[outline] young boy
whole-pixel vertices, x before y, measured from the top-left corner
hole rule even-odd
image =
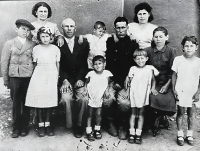
[[[10,89],[11,98],[13,102],[13,127],[12,138],[17,138],[21,133],[21,136],[25,136],[28,134],[29,130],[28,128],[29,124],[30,113],[30,109],[23,104],[25,104],[25,100],[26,94],[30,79],[31,76],[34,68],[33,69],[32,58],[32,52],[33,48],[36,44],[27,38],[30,34],[30,30],[34,30],[35,28],[29,21],[21,19],[17,19],[15,23],[17,28],[16,29],[17,35],[14,39],[6,41],[3,48],[1,58],[1,71],[3,76],[4,84],[7,88],[11,88]]]

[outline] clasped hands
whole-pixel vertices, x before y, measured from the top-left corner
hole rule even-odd
[[[60,92],[61,94],[66,93],[68,93],[72,91],[73,89],[72,85],[68,82],[69,81],[65,79],[63,82],[62,87],[61,85]],[[78,80],[75,84],[74,87],[79,88],[79,87],[83,87],[84,86],[84,82],[82,80]]]

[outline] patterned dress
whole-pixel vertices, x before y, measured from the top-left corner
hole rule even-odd
[[[146,65],[146,66],[142,68],[138,68],[137,66],[134,66],[130,68],[129,74],[128,76],[133,78],[131,82],[130,93],[131,107],[135,107],[140,108],[144,106],[149,105],[149,96],[151,87],[152,73],[152,69],[154,74],[156,77],[159,73],[158,70],[154,67],[150,65]]]
[[[93,71],[90,71],[86,76],[86,78],[90,78],[90,80],[88,84],[87,83],[87,88],[89,96],[89,104],[88,104],[89,106],[97,108],[102,106],[103,98],[104,93],[106,89],[108,86],[108,77],[109,77],[113,76],[111,72],[107,70],[105,70],[101,73],[103,74],[97,74]]]
[[[60,51],[58,47],[50,44],[50,45],[46,47],[41,45],[37,45],[37,46],[33,48],[33,62],[36,62],[37,64],[34,71],[30,81],[29,87],[27,92],[26,101],[25,105],[27,106],[39,108],[46,108],[53,107],[57,106],[58,102],[57,86],[58,76],[58,70],[55,63],[60,61]]]

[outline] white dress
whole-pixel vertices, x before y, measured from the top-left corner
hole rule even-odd
[[[89,69],[93,69],[92,65],[92,61],[93,57],[97,55],[101,55],[105,57],[105,53],[107,48],[106,46],[106,42],[108,38],[109,36],[110,38],[110,35],[105,33],[101,38],[98,37],[94,35],[90,34],[85,35],[89,43],[90,50],[88,56],[88,67]]]
[[[177,90],[179,102],[178,100],[178,105],[182,107],[192,107],[193,99],[192,100],[193,95],[197,92],[199,83],[200,73],[200,58],[194,57],[196,58],[190,59],[185,58],[182,54],[182,56],[177,56],[174,60],[172,68],[172,70],[176,72],[177,74],[177,79],[175,87],[176,92]]]
[[[139,48],[142,49],[146,48],[151,46],[151,44],[153,36],[153,32],[156,27],[157,29],[157,26],[150,23],[148,23],[147,28],[143,28],[137,23],[130,23],[128,25],[129,27],[128,31],[129,35],[132,34],[132,35],[136,40],[139,45]]]
[[[151,87],[152,73],[156,76],[160,73],[158,71],[154,66],[150,65],[146,65],[145,67],[141,68],[139,68],[136,66],[131,67],[129,72],[128,76],[133,78],[131,82],[130,91],[130,93],[131,107],[135,107],[140,108],[144,106],[149,105],[149,96]],[[153,72],[152,71],[153,69]]]
[[[25,105],[27,106],[39,108],[46,108],[53,107],[57,106],[58,102],[58,94],[57,88],[58,74],[58,70],[55,63],[60,61],[60,51],[58,47],[50,44],[48,47],[43,47],[45,46],[38,45],[33,48],[33,62],[37,62],[37,66],[35,68],[32,76],[30,82],[27,93]]]
[[[108,77],[109,77],[113,76],[111,72],[107,70],[105,70],[101,73],[103,74],[97,74],[93,71],[90,71],[86,76],[86,78],[90,78],[90,80],[88,84],[87,83],[87,88],[89,96],[89,104],[87,104],[91,107],[93,107],[97,108],[102,106],[103,98],[102,98],[106,89],[108,86]]]

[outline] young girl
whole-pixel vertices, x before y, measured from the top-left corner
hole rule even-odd
[[[34,47],[33,50],[33,60],[35,67],[29,86],[26,98],[26,106],[33,107],[37,108],[38,114],[39,125],[38,132],[38,136],[42,138],[45,134],[45,127],[47,132],[47,133],[50,137],[54,135],[54,133],[50,124],[50,108],[53,107],[57,106],[57,85],[59,69],[60,51],[58,47],[54,45],[50,44],[52,34],[51,33],[50,29],[46,27],[42,27],[38,30],[37,37],[40,42],[40,44]]]
[[[102,136],[100,131],[101,117],[102,104],[103,100],[103,96],[107,88],[110,81],[110,78],[112,75],[111,71],[105,70],[104,71],[106,63],[105,62],[105,58],[102,56],[98,55],[93,58],[93,66],[94,70],[89,72],[86,76],[86,85],[89,97],[89,102],[88,107],[89,105],[88,114],[87,125],[86,129],[87,137],[89,141],[94,141],[94,137],[97,139],[101,139]],[[92,120],[92,114],[95,110],[96,124],[94,128],[94,133],[92,132],[92,128],[91,124]]]
[[[184,145],[184,135],[182,127],[182,124],[185,111],[185,108],[187,108],[188,122],[188,127],[186,140],[189,145],[193,145],[193,128],[194,108],[194,104],[192,103],[199,101],[199,96],[198,91],[199,87],[200,69],[200,58],[196,57],[195,54],[198,48],[198,42],[196,37],[192,36],[185,36],[181,43],[182,45],[184,54],[175,58],[173,64],[172,68],[173,72],[172,81],[173,90],[175,97],[178,100],[177,105],[178,103],[177,120],[176,118],[178,131],[177,138],[177,144],[181,146]]]
[[[130,128],[129,143],[132,143],[141,144],[141,134],[143,126],[144,120],[144,106],[149,105],[149,95],[152,91],[153,95],[157,95],[157,91],[155,89],[155,79],[154,75],[158,75],[159,74],[158,70],[151,65],[146,65],[146,62],[148,59],[146,51],[142,50],[136,50],[133,55],[134,61],[136,62],[137,66],[132,66],[130,69],[128,76],[129,77],[128,84],[126,84],[126,89],[128,85],[129,87],[130,85],[130,95],[131,107],[132,113],[130,119]],[[136,124],[136,119],[138,116],[138,120]],[[152,80],[152,85],[151,83]],[[137,127],[136,129],[134,128]]]

